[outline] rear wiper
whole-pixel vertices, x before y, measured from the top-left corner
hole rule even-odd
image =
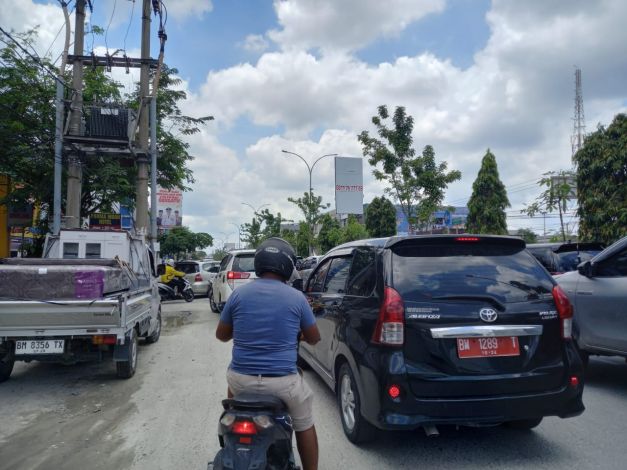
[[[479,276],[471,274],[466,274],[466,277],[486,280],[499,283],[504,284],[508,286],[514,287],[526,293],[530,296],[534,296],[534,298],[539,298],[540,294],[536,289],[532,287],[518,281],[511,281],[507,282],[492,278],[489,277]]]
[[[445,295],[441,296],[433,297],[429,300],[484,300],[492,304],[496,307],[501,310],[505,310],[505,305],[500,302],[494,298],[490,296],[486,295],[478,295],[467,294],[463,295]]]

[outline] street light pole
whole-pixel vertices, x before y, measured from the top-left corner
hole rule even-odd
[[[259,212],[260,209],[265,206],[269,206],[271,204],[266,203],[261,205],[256,208],[250,204],[245,202],[241,202],[242,205],[245,205],[249,207],[253,210],[255,214]]]
[[[307,167],[309,175],[309,210],[310,214],[309,218],[312,219],[312,210],[313,205],[312,196],[312,174],[316,164],[321,160],[327,157],[336,156],[339,155],[335,153],[322,155],[315,160],[311,166],[309,164],[305,158],[298,154],[293,152],[289,151],[283,149],[282,152],[286,154],[293,155],[299,158],[304,162]],[[314,225],[312,220],[309,225],[310,225],[309,255],[312,255],[312,245],[311,241],[313,240],[314,232]]]

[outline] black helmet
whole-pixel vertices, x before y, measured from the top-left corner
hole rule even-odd
[[[289,280],[294,270],[294,264],[296,260],[296,255],[291,245],[286,241],[280,238],[273,237],[264,241],[257,249],[254,259],[254,266],[256,275],[260,277],[263,273],[270,272],[277,274],[284,278],[286,281]]]

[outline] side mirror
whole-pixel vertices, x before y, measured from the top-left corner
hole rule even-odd
[[[590,260],[584,262],[579,264],[577,267],[578,272],[582,275],[589,278],[593,277],[594,273],[593,266]]]

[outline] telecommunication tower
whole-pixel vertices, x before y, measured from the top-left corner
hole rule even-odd
[[[575,99],[573,123],[573,134],[571,138],[572,154],[573,157],[582,146],[585,133],[585,122],[582,90],[581,69],[576,67],[575,74]]]

